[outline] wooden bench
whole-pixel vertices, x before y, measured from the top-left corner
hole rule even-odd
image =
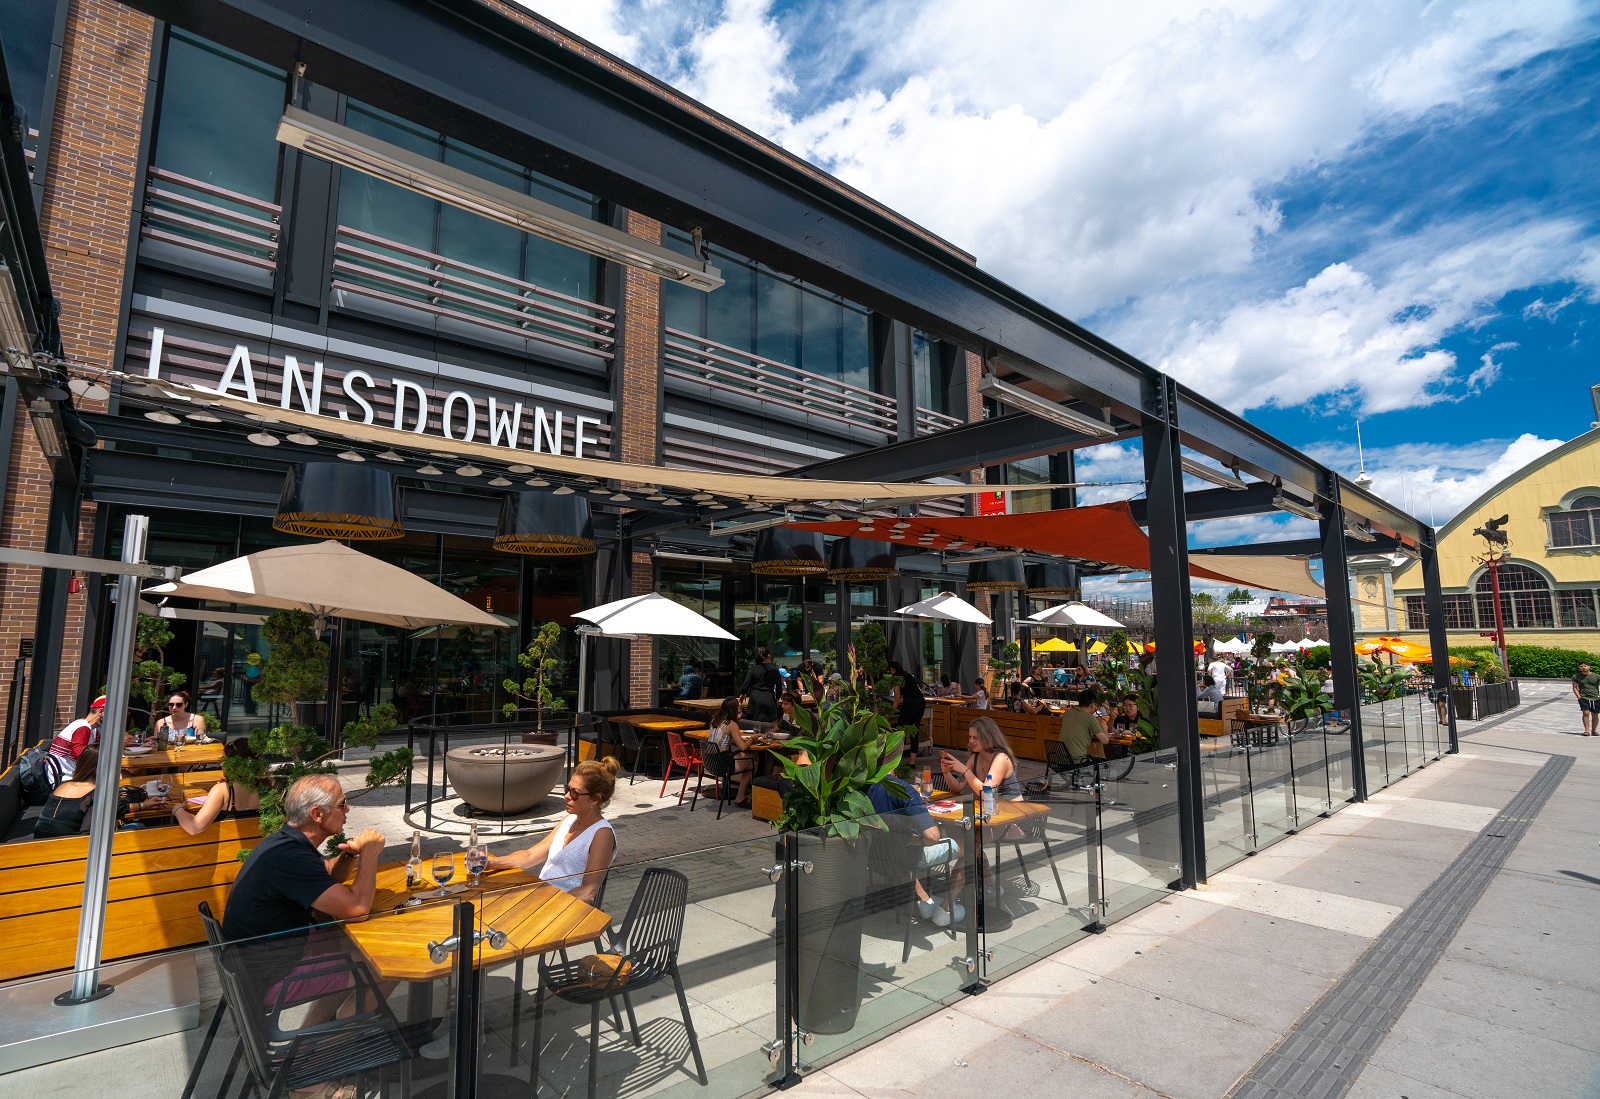
[[[202,943],[206,940],[196,905],[205,900],[220,913],[240,864],[238,852],[261,839],[255,819],[221,821],[194,837],[174,825],[119,832],[114,836],[102,958],[108,960]],[[70,968],[74,962],[88,850],[88,835],[14,842],[0,848],[0,939],[8,948],[0,954],[0,981]]]
[[[1199,718],[1199,730],[1202,748],[1214,750],[1231,746],[1231,736],[1248,711],[1248,700],[1244,698],[1228,698],[1219,703],[1219,716],[1215,718],[1203,717]]]
[[[1048,713],[1036,715],[991,709],[987,710],[942,705],[929,707],[926,717],[927,729],[935,746],[963,753],[966,749],[968,727],[975,718],[985,716],[995,721],[1018,757],[1038,761],[1046,760],[1051,745],[1059,739],[1061,717]]]

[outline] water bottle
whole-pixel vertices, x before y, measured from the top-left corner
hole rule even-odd
[[[422,854],[419,830],[414,830],[407,863],[406,878],[406,886],[408,890],[420,887],[422,883]]]
[[[992,773],[986,774],[981,794],[983,817],[986,822],[993,819],[996,812],[996,798]]]

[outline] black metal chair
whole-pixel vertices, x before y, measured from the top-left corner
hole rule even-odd
[[[619,929],[612,935],[611,948],[618,960],[608,979],[598,981],[588,958],[552,964],[541,958],[536,996],[532,1089],[537,1092],[539,1055],[546,991],[566,1001],[590,1006],[590,1040],[587,1089],[589,1099],[596,1097],[601,1005],[620,995],[627,1012],[633,1045],[642,1044],[630,994],[669,977],[676,991],[700,1085],[708,1083],[677,961],[687,904],[688,877],[679,871],[652,866],[644,871],[633,899]]]
[[[716,819],[720,820],[720,816],[727,799],[724,783],[736,780],[740,775],[754,771],[754,759],[741,761],[735,753],[716,750],[707,745],[701,750],[702,762],[701,778],[711,777],[716,781],[717,814]],[[691,802],[690,812],[694,812],[701,783],[697,782]]]
[[[180,1099],[191,1099],[207,1057],[223,1018],[228,1009],[228,998],[224,992],[218,1003]],[[215,959],[223,945],[219,925],[212,913],[208,902],[201,901],[198,907],[208,943]],[[243,1052],[242,1042],[237,1042],[221,1085],[217,1091],[217,1096],[225,1096],[231,1084]]]
[[[645,754],[654,746],[658,752],[664,752],[665,739],[657,735],[644,736],[631,722],[616,720],[610,723],[617,733],[624,754],[632,752],[632,762],[630,769],[629,785],[633,785],[641,771]]]
[[[900,814],[885,814],[886,831],[871,831],[868,852],[869,871],[887,882],[892,891],[888,900],[897,922],[903,922],[902,949],[902,965],[910,959],[912,926],[921,918],[910,914],[915,911],[916,892],[913,884],[923,872],[922,855],[926,843],[909,819]],[[946,910],[953,912],[955,907],[953,864],[960,857],[959,852],[928,871],[942,873]],[[954,938],[957,930],[953,920],[945,929]]]
[[[397,1064],[402,1066],[404,1091],[410,1091],[410,1064],[413,1053],[367,966],[354,957],[328,957],[298,968],[297,981],[345,973],[356,996],[355,1014],[296,1029],[285,1029],[279,1024],[283,1010],[307,1000],[290,998],[291,981],[281,980],[278,993],[269,1004],[239,944],[222,943],[220,929],[204,902],[200,911],[222,988],[222,1002],[233,1018],[252,1085],[268,1099],[279,1099],[287,1092],[335,1079],[364,1075]]]

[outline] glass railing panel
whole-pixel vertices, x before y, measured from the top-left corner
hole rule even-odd
[[[415,972],[410,946],[422,905],[400,914],[384,911],[361,920],[320,924],[311,931],[238,939],[215,949],[207,945],[163,951],[109,963],[82,975],[67,970],[0,986],[0,1064],[9,1094],[54,1094],[80,1090],[88,1080],[120,1081],[140,1093],[179,1094],[187,1081],[193,1095],[238,1094],[253,1082],[257,1094],[268,1094],[278,1082],[281,1094],[335,1082],[411,1091],[445,1084],[450,1074],[455,1004],[448,963],[438,980]],[[56,1002],[80,985],[110,990],[92,1002],[74,1005]],[[380,892],[380,906],[402,898]],[[420,944],[422,964],[428,967],[425,938]]]
[[[1293,758],[1294,791],[1297,826],[1303,827],[1312,820],[1327,813],[1330,808],[1331,795],[1326,744],[1321,729],[1322,715],[1308,720],[1291,722],[1290,746]]]
[[[997,805],[997,822],[984,828],[985,851],[984,942],[986,949],[985,976],[992,980],[1023,968],[1083,937],[1101,915],[1099,823],[1104,778],[1091,767],[1052,779],[1046,792],[1029,793],[1025,801]]]
[[[1248,750],[1250,754],[1250,773],[1258,850],[1276,841],[1296,828],[1295,790],[1292,773],[1292,750],[1287,733],[1287,726],[1271,726],[1254,732],[1254,741]]]
[[[1102,848],[1104,904],[1107,923],[1159,899],[1181,883],[1181,871],[1175,750],[1166,749],[1135,756],[1126,773],[1110,772],[1102,793]]]
[[[970,801],[936,800],[927,814],[916,809],[883,816],[883,828],[864,827],[853,841],[815,828],[798,833],[798,855],[804,872],[794,876],[798,956],[796,987],[797,1025],[803,1039],[797,1048],[801,1070],[822,1066],[958,999],[979,980],[977,888],[989,880],[985,866],[989,843],[978,853],[979,830],[971,824]]]
[[[1375,792],[1387,787],[1391,781],[1389,736],[1386,716],[1381,705],[1371,702],[1363,702],[1361,710],[1361,716],[1364,751],[1364,761],[1368,792]]]
[[[1226,868],[1255,851],[1255,836],[1249,756],[1241,733],[1234,737],[1202,738],[1200,760],[1207,869],[1208,873]]]
[[[776,1076],[765,1047],[779,1034],[782,873],[774,883],[778,840],[766,837],[667,858],[613,865],[602,882],[563,881],[564,889],[515,870],[486,877],[498,889],[484,896],[480,921],[483,927],[478,1062],[480,1093],[511,1093],[536,1086],[541,1095],[587,1095],[628,1096],[686,1093],[701,1096],[740,1096],[762,1089]]]
[[[1349,712],[1336,710],[1326,714],[1319,725],[1327,763],[1328,782],[1330,790],[1331,807],[1334,811],[1351,801],[1355,791],[1355,766],[1361,761],[1352,753]]]

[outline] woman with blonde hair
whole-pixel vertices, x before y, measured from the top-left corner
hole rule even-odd
[[[614,829],[601,813],[612,797],[620,765],[613,757],[579,763],[566,783],[564,794],[567,813],[552,831],[526,850],[489,858],[488,870],[517,869],[531,873],[538,866],[540,879],[592,904],[599,893],[617,850]]]
[[[975,718],[969,726],[968,736],[969,755],[965,761],[960,761],[948,751],[941,752],[941,768],[945,781],[945,788],[952,791],[967,790],[979,797],[986,782],[993,786],[997,800],[1023,800],[1023,790],[1017,776],[1015,754],[996,722],[987,716]]]

